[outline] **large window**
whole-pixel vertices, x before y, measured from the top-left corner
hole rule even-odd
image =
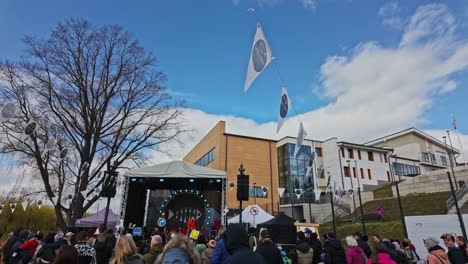
[[[422,152],[421,155],[421,161],[423,162],[430,163],[429,154],[430,153]]]
[[[211,150],[196,162],[195,163],[196,165],[204,167],[206,166],[215,160],[216,148],[214,148]]]
[[[367,152],[368,156],[368,160],[370,161],[374,161],[374,153],[372,152]]]
[[[420,167],[418,166],[407,164],[397,163],[393,162],[392,164],[392,168],[396,175],[403,176],[413,177],[421,174]]]
[[[347,149],[348,154],[348,158],[353,159],[354,159],[354,154],[353,149]]]
[[[261,186],[250,186],[249,189],[249,197],[264,198],[268,198],[268,192],[266,192],[264,193]]]
[[[322,157],[323,156],[322,149],[323,148],[317,147],[315,149],[316,157]]]
[[[442,165],[444,166],[448,166],[447,159],[445,156],[440,156]]]

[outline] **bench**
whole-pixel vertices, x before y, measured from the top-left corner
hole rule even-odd
[[[362,217],[364,218],[362,220],[360,216],[358,217],[359,221],[363,220],[363,221],[367,222],[368,221],[379,221],[379,216],[375,213],[372,214],[366,214]]]

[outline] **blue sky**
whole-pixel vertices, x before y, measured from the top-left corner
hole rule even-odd
[[[234,3],[230,0],[213,0],[197,1],[189,0],[167,1],[46,1],[22,1],[0,0],[0,34],[2,38],[0,45],[0,58],[18,59],[23,47],[20,39],[27,34],[46,35],[58,21],[71,17],[84,17],[96,25],[111,24],[120,24],[135,35],[147,50],[155,53],[159,59],[161,69],[167,73],[169,80],[167,85],[175,97],[185,99],[187,107],[201,110],[211,114],[245,117],[260,123],[276,121],[281,88],[273,65],[269,66],[246,94],[242,91],[252,41],[255,30],[255,18],[245,10],[255,6],[279,68],[288,87],[290,96],[301,114],[324,106],[331,102],[333,98],[323,98],[313,92],[313,88],[320,85],[320,67],[330,55],[348,55],[359,43],[374,41],[385,47],[396,47],[402,34],[399,30],[383,24],[378,10],[390,1],[364,0],[357,1],[315,0],[315,10],[303,6],[300,1],[290,0],[262,1],[242,1]],[[423,117],[429,121],[417,126],[427,129],[444,129],[449,125],[448,112],[453,111],[458,114],[459,127],[468,132],[468,119],[462,115],[467,111],[465,102],[468,95],[466,70],[455,77],[459,85],[455,91],[439,96],[432,101],[433,106],[423,112]],[[444,1],[457,20],[462,21],[468,19],[468,1]],[[396,1],[400,9],[396,16],[407,17],[414,13],[417,7],[435,1]],[[460,34],[466,34],[468,27],[464,24],[458,28]]]

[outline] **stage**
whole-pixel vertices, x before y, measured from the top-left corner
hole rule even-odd
[[[168,163],[142,168],[135,169],[125,172],[125,181],[120,216],[124,221],[124,226],[127,227],[131,224],[141,227],[156,228],[159,217],[166,218],[166,229],[186,229],[186,222],[194,216],[199,230],[210,230],[221,223],[221,213],[226,201],[225,193],[226,187],[226,172],[211,169],[180,161],[174,161]]]

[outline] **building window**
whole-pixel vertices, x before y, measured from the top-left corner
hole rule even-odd
[[[354,166],[353,168],[353,174],[354,178],[357,178],[357,170]]]
[[[354,153],[352,149],[347,149],[348,154],[348,158],[354,159]]]
[[[362,168],[360,168],[361,178],[364,179],[365,178],[364,173],[364,169]]]
[[[262,198],[268,198],[268,192],[266,192],[264,193],[261,186],[250,186],[249,189],[249,197]]]
[[[384,157],[385,163],[389,163],[388,162],[387,154],[384,154]]]
[[[389,171],[385,172],[387,173],[387,176],[388,182],[391,182],[390,172]]]
[[[447,159],[445,156],[440,156],[442,165],[444,166],[448,166]]]
[[[368,178],[371,179],[372,179],[371,169],[370,171],[370,169],[366,170],[368,171]]]
[[[345,177],[351,177],[351,172],[350,167],[346,167],[345,165],[344,169],[345,173]]]
[[[360,161],[362,158],[361,154],[361,150],[358,150],[358,157]]]
[[[216,148],[214,148],[211,150],[196,162],[195,163],[196,165],[204,167],[206,166],[215,160]]]
[[[418,166],[400,163],[397,163],[393,162],[392,164],[392,168],[395,174],[401,176],[413,177],[421,174],[420,167]]]
[[[421,161],[426,163],[430,163],[429,154],[430,153],[422,152],[421,155]]]
[[[432,164],[436,164],[436,159],[434,154],[430,153],[429,152],[431,162]]]
[[[345,157],[344,148],[341,148],[341,152],[343,159]]]
[[[323,156],[322,149],[323,148],[317,147],[315,149],[316,157],[322,157]]]
[[[368,153],[367,151],[368,156],[368,160],[370,161],[374,161],[374,153],[369,151]]]

